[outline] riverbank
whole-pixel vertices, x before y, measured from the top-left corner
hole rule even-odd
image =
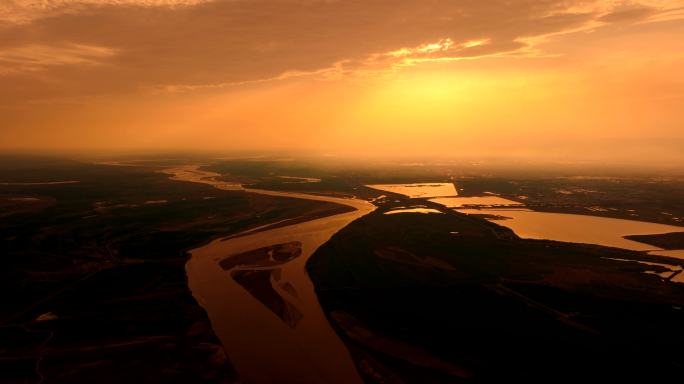
[[[684,339],[680,332],[684,317],[684,285],[670,281],[671,270],[653,263],[658,257],[633,251],[590,245],[520,239],[507,229],[481,219],[444,209],[442,214],[404,213],[392,215],[382,214],[404,204],[400,200],[356,221],[338,233],[312,256],[307,267],[323,307],[338,334],[351,350],[358,368],[368,383],[394,382],[499,382],[503,381],[548,382],[562,372],[566,380],[575,381],[588,377],[604,380],[670,381],[677,379],[682,360],[677,351]],[[669,263],[683,267],[684,260],[664,259]]]

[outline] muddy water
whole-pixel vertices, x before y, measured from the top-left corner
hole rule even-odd
[[[214,328],[242,381],[250,383],[354,383],[361,382],[349,352],[330,326],[318,302],[313,285],[306,272],[305,263],[314,251],[338,231],[356,219],[373,211],[375,207],[367,201],[273,191],[245,189],[247,192],[336,203],[353,207],[355,211],[260,232],[247,232],[240,236],[217,240],[191,251],[192,256],[186,267],[190,287],[194,296],[207,312]],[[268,247],[291,243],[301,244],[301,255],[285,262],[247,266],[232,266],[226,271],[218,263],[233,256]],[[217,174],[201,171],[197,167],[189,166],[165,170],[173,179],[209,184],[222,189],[241,189],[238,185],[216,181]],[[249,284],[239,284],[237,275],[246,272],[261,279],[252,281],[251,294]],[[270,292],[270,303],[275,302],[288,313],[284,316],[263,301],[264,291]]]
[[[366,185],[366,187],[387,192],[400,194],[410,198],[450,197],[459,195],[453,183],[410,183],[408,184],[376,184]]]
[[[556,240],[557,241],[594,244],[640,251],[652,251],[665,252],[654,246],[626,239],[622,236],[654,234],[683,231],[684,227],[663,224],[586,215],[517,210],[493,209],[458,209],[458,212],[470,214],[489,214],[506,217],[509,219],[494,221],[498,224],[510,228],[519,236],[523,238]]]
[[[472,197],[449,197],[430,199],[431,202],[443,205],[449,208],[461,208],[469,206],[491,207],[500,206],[523,206],[523,203],[495,196],[474,196]]]

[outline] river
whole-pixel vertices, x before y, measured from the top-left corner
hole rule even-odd
[[[642,235],[659,234],[671,232],[682,232],[684,227],[655,223],[598,216],[545,212],[516,209],[457,209],[458,212],[469,214],[487,214],[507,218],[503,220],[493,220],[498,224],[510,228],[520,237],[531,239],[546,239],[564,242],[594,244],[638,251],[646,251],[667,252],[655,246],[627,239],[623,236],[632,235]]]
[[[220,339],[229,358],[243,382],[252,383],[360,383],[361,379],[348,350],[331,327],[321,308],[305,267],[308,258],[333,235],[353,221],[373,211],[376,207],[365,200],[340,198],[296,193],[250,189],[243,189],[250,193],[329,202],[354,207],[355,211],[258,232],[246,232],[241,235],[215,240],[191,251],[191,257],[186,266],[189,286],[194,297],[207,312],[215,332]],[[269,264],[249,265],[232,265],[226,270],[219,264],[233,256],[279,244],[298,244],[302,247],[300,256],[278,263],[272,259],[273,249],[268,252]],[[175,180],[208,184],[220,189],[239,190],[242,186],[216,180],[218,174],[199,170],[199,166],[185,166],[164,170]],[[240,273],[264,278],[269,287],[257,286],[251,294],[247,286],[236,281]],[[278,313],[263,303],[264,291],[270,292],[273,300],[282,310]]]

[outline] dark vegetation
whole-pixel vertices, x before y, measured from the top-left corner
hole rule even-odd
[[[649,244],[665,249],[684,249],[684,232],[673,232],[671,233],[660,234],[650,235],[633,235],[625,236],[625,238],[643,243]]]
[[[682,325],[684,321],[684,286],[644,272],[649,271],[661,272],[661,267],[610,259],[645,260],[684,265],[682,260],[652,257],[641,253],[596,246],[519,239],[508,230],[479,218],[443,210],[444,214],[412,214],[383,215],[388,205],[344,228],[313,255],[307,266],[322,304],[332,323],[351,350],[361,372],[369,382],[561,382],[604,381],[653,382],[677,380],[684,362]],[[394,205],[407,205],[412,201],[403,201]]]
[[[684,301],[684,286],[645,272],[667,272],[665,267],[641,264],[637,260],[683,265],[682,261],[609,248],[544,241],[520,240],[509,230],[481,218],[461,215],[425,201],[414,201],[363,187],[367,183],[455,182],[464,197],[494,192],[542,211],[592,214],[680,225],[684,214],[684,178],[663,178],[619,172],[611,177],[584,169],[574,172],[516,171],[508,168],[485,172],[482,166],[465,164],[411,165],[251,159],[220,161],[205,168],[256,188],[372,198],[386,194],[379,210],[341,230],[310,259],[308,269],[333,325],[348,345],[368,382],[629,381],[653,382],[678,379],[684,362],[682,326]],[[156,170],[188,161],[162,157],[134,162],[137,166],[90,165],[69,160],[1,157],[0,166],[0,300],[0,382],[120,383],[125,382],[231,382],[237,380],[204,312],[188,292],[184,268],[188,250],[216,238],[269,224],[284,225],[341,212],[339,205],[218,190],[206,185],[173,181]],[[295,325],[299,318],[286,302],[275,302],[268,272],[236,271],[235,279],[282,318]],[[442,210],[445,214],[382,214],[387,208],[420,204]],[[633,239],[667,248],[681,245],[679,235]],[[289,182],[277,176],[320,178],[318,183]],[[16,183],[79,181],[72,184],[28,185]]]
[[[134,167],[85,164],[66,160],[13,158],[0,166],[0,200],[3,213],[0,222],[0,252],[3,264],[0,275],[0,382],[64,382],[73,383],[112,382],[231,382],[235,376],[203,309],[197,305],[186,286],[185,265],[188,250],[212,239],[289,218],[306,219],[339,212],[337,205],[218,190],[206,185],[168,180],[168,175],[156,172],[159,168],[151,165]],[[65,181],[79,181],[72,184],[40,185],[6,184]]]

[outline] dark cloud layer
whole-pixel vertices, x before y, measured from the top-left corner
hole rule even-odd
[[[526,48],[525,38],[540,36],[580,27],[601,17],[605,23],[643,17],[652,10],[644,7],[602,15],[586,10],[571,9],[572,2],[557,0],[497,0],[485,1],[449,0],[353,0],[349,1],[321,0],[232,0],[207,2],[182,7],[136,5],[131,2],[117,5],[93,2],[57,7],[42,17],[31,21],[0,26],[0,103],[20,103],[29,100],[116,93],[171,85],[202,86],[267,79],[292,71],[314,71],[328,68],[341,61],[362,62],[371,56],[449,39],[459,48],[443,50],[433,56],[458,58],[516,52]],[[462,44],[474,40],[487,42],[481,45],[463,48]]]

